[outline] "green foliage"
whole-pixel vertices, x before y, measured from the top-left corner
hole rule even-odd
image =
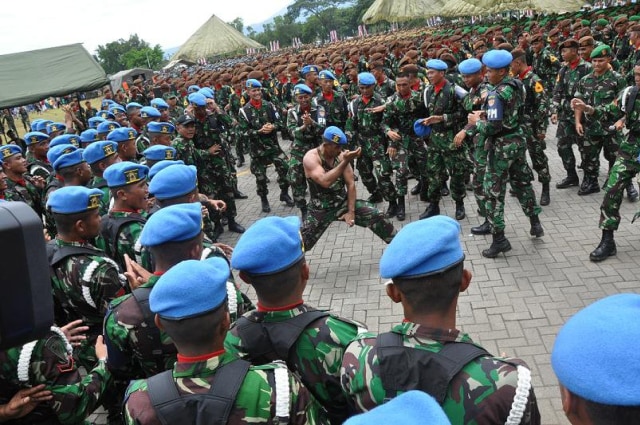
[[[160,45],[150,46],[149,43],[138,37],[138,34],[132,34],[128,40],[121,39],[103,45],[99,45],[96,51],[97,60],[108,74],[112,74],[122,70],[138,67],[157,69],[161,64],[163,60],[163,51]]]
[[[230,25],[235,28],[235,29],[241,33],[243,33],[244,27],[244,23],[242,18],[240,17],[238,17],[233,20],[233,21],[227,23]]]

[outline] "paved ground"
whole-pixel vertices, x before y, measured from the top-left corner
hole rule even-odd
[[[506,234],[513,246],[510,252],[495,259],[484,259],[479,252],[490,244],[490,237],[471,235],[470,228],[480,223],[472,195],[466,199],[467,218],[461,221],[466,257],[465,266],[473,272],[472,286],[459,298],[458,327],[494,354],[504,353],[524,359],[532,369],[535,388],[544,425],[569,424],[562,413],[557,383],[550,365],[550,354],[557,331],[567,318],[586,305],[606,295],[622,292],[637,292],[636,271],[640,262],[636,253],[640,236],[629,222],[639,205],[624,201],[621,210],[623,221],[616,235],[618,256],[597,264],[589,261],[588,254],[599,242],[598,216],[603,192],[585,197],[577,196],[577,188],[557,190],[554,184],[565,176],[555,147],[555,125],[549,129],[547,154],[550,158],[552,178],[551,205],[544,208],[541,219],[546,235],[541,239],[529,237],[529,222],[522,212],[515,198],[508,197],[506,208]],[[321,308],[330,308],[344,316],[364,322],[374,331],[385,331],[402,319],[402,310],[387,298],[378,271],[378,261],[386,245],[367,229],[349,228],[342,222],[335,222],[306,256],[312,272],[304,300]],[[239,170],[239,186],[250,198],[238,202],[239,222],[247,227],[257,219],[266,216],[260,209],[259,199],[255,193],[255,180],[246,165]],[[288,208],[278,201],[279,190],[277,186],[274,169],[270,168],[270,197],[273,215],[284,216],[298,214],[297,208]],[[406,222],[394,222],[398,228],[417,219],[426,206],[417,196],[409,196]],[[449,196],[441,204],[441,213],[453,216],[455,205]],[[237,234],[225,232],[220,241],[233,245],[237,239]],[[359,198],[369,197],[360,182],[358,188]],[[243,283],[243,289],[255,300],[252,289]],[[539,196],[540,184],[536,182],[535,189]],[[103,415],[98,415],[98,423],[103,423]]]

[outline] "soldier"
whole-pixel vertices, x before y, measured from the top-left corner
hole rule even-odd
[[[545,47],[545,42],[542,34],[536,34],[531,39],[531,47],[533,54],[533,60],[531,64],[535,73],[539,76],[545,84],[545,89],[549,98],[552,96],[555,83],[556,77],[560,68],[560,62],[556,56],[556,54],[551,48]]]
[[[96,129],[87,129],[80,134],[80,147],[84,149],[85,148],[92,143],[99,141],[98,134]]]
[[[281,191],[279,199],[289,207],[293,207],[295,205],[288,193],[289,184],[287,180],[288,167],[287,158],[278,143],[277,134],[280,118],[278,111],[272,103],[263,99],[262,84],[253,78],[246,81],[246,86],[251,100],[239,111],[239,124],[242,137],[247,138],[249,142],[251,161],[250,168],[256,179],[257,193],[261,200],[262,211],[267,213],[271,210],[267,196],[268,192],[266,171],[269,164],[274,163],[278,176],[278,181]]]
[[[30,129],[31,124],[30,122],[29,115],[24,106],[21,106],[18,111],[25,133],[29,131]]]
[[[223,342],[229,326],[226,284],[230,273],[228,265],[221,257],[204,261],[183,261],[170,269],[158,279],[149,298],[150,309],[155,315],[155,324],[168,335],[176,345],[178,359],[173,369],[146,380],[133,381],[128,388],[124,406],[127,423],[143,425],[161,423],[203,423],[217,418],[220,423],[239,424],[269,423],[287,421],[296,424],[317,423],[318,404],[309,393],[288,371],[285,366],[271,363],[256,368],[224,351]],[[189,291],[184,291],[185,284]]]
[[[119,145],[117,150],[118,156],[121,161],[136,162],[137,158],[136,138],[138,135],[137,131],[131,127],[123,127],[119,128],[115,128],[109,132],[106,138],[107,141],[114,141]]]
[[[178,104],[178,96],[175,92],[171,92],[166,95],[165,99],[169,107],[169,115],[172,122],[175,126],[177,123],[177,119],[184,114],[184,108]]]
[[[627,33],[628,33],[629,41],[631,45],[629,54],[626,60],[621,65],[620,72],[625,79],[628,85],[634,85],[634,76],[633,69],[635,65],[640,59],[640,25],[636,24],[628,28]]]
[[[155,108],[160,113],[160,117],[158,118],[158,122],[162,122],[166,123],[170,122],[169,105],[163,98],[155,98],[150,101],[151,106]]]
[[[628,18],[624,15],[617,18],[614,22],[613,28],[616,33],[612,41],[612,45],[611,45],[613,53],[618,61],[622,63],[625,62],[630,53],[631,49],[630,50],[629,35],[627,34]]]
[[[559,190],[579,185],[579,180],[576,170],[576,162],[572,146],[577,144],[582,155],[582,138],[576,133],[574,112],[571,108],[571,101],[581,78],[591,71],[591,65],[580,58],[577,53],[578,43],[575,39],[569,39],[561,44],[562,57],[565,62],[559,71],[557,81],[554,88],[551,109],[551,122],[558,125],[556,136],[558,138],[557,149],[568,176],[555,185]]]
[[[584,137],[583,146],[583,164],[584,178],[578,194],[585,195],[601,191],[598,179],[600,168],[600,154],[604,149],[604,157],[609,162],[609,171],[614,164],[619,143],[619,138],[616,132],[611,133],[608,128],[613,124],[613,120],[609,121],[601,119],[592,121],[590,116],[586,115],[580,110],[575,110],[575,128],[578,135]],[[607,105],[616,100],[618,94],[626,87],[625,82],[621,75],[610,69],[611,49],[608,45],[601,45],[592,51],[591,55],[593,70],[579,81],[574,94],[576,99],[594,107]],[[638,194],[630,180],[627,190],[630,198],[634,201],[638,201]]]
[[[339,128],[345,128],[346,122],[348,118],[348,103],[345,94],[337,84],[337,77],[330,71],[324,70],[319,73],[319,79],[322,92],[315,97],[314,101],[321,109],[324,113],[324,121],[323,125],[327,127],[331,126],[335,126]]]
[[[5,199],[8,201],[19,201],[27,203],[40,217],[44,213],[43,208],[43,190],[45,187],[45,180],[37,176],[29,176],[27,173],[27,162],[22,154],[22,150],[19,146],[12,144],[0,146],[0,158],[3,162],[2,166],[5,174],[7,187],[5,191]]]
[[[356,191],[352,168],[349,162],[358,157],[361,153],[362,147],[352,151],[341,151],[347,146],[347,139],[343,132],[336,127],[328,127],[323,134],[323,143],[317,148],[311,150],[305,154],[303,161],[310,192],[309,212],[305,225],[301,231],[304,242],[305,249],[310,250],[332,222],[338,220],[343,221],[350,227],[356,225],[369,228],[387,244],[392,240],[395,233],[394,225],[378,210],[371,203],[356,199]]]
[[[168,122],[158,122],[154,121],[146,124],[146,131],[149,138],[149,147],[157,145],[170,146],[171,142],[174,137],[175,129],[174,125]],[[171,158],[165,158],[168,159],[173,159]]]
[[[116,129],[121,127],[117,122],[104,120],[98,124],[96,128],[97,134],[99,140],[106,140],[108,134],[112,131]]]
[[[313,96],[317,95],[323,90],[318,84],[318,74],[320,70],[317,66],[313,65],[307,65],[302,68],[301,73],[304,80],[304,84],[308,86],[312,90]],[[294,90],[295,92],[295,85]]]
[[[440,214],[439,202],[442,196],[442,176],[448,173],[451,178],[451,193],[456,205],[455,216],[457,220],[465,219],[464,199],[466,195],[465,182],[466,149],[463,145],[455,146],[453,142],[454,136],[454,126],[460,122],[463,110],[455,93],[455,86],[444,77],[448,67],[446,63],[438,59],[432,59],[427,62],[428,71],[427,72],[430,83],[423,92],[423,98],[426,109],[427,118],[422,120],[422,125],[431,127],[431,132],[427,145],[427,157],[428,191],[427,196],[429,204],[419,219],[423,219]]]
[[[83,155],[84,160],[88,163],[91,169],[93,176],[87,186],[91,188],[99,189],[102,193],[99,210],[101,217],[108,213],[111,200],[110,191],[107,182],[103,176],[106,169],[111,165],[120,161],[117,152],[118,146],[116,142],[108,141],[99,141],[90,145],[84,150]]]
[[[172,161],[176,160],[176,149],[170,146],[160,145],[152,145],[143,152],[142,152],[144,159],[142,163],[150,168],[157,163],[164,160],[168,160]]]
[[[540,417],[531,383],[531,371],[520,359],[494,357],[465,334],[456,329],[456,310],[459,294],[468,288],[471,280],[471,272],[464,268],[464,255],[460,237],[460,225],[450,217],[437,216],[406,225],[385,251],[380,261],[380,273],[383,278],[391,280],[386,283],[386,293],[394,303],[402,303],[405,320],[390,331],[376,336],[370,333],[362,334],[347,347],[342,363],[342,386],[357,412],[367,411],[407,390],[421,390],[436,398],[451,421],[456,424],[540,424]]]
[[[139,159],[143,151],[150,146],[150,140],[147,127],[148,124],[153,121],[159,121],[163,115],[155,107],[149,106],[143,106],[139,111],[139,115],[141,122],[141,130],[138,131],[138,135],[136,141],[136,158]]]
[[[559,382],[563,410],[570,423],[574,425],[590,424],[595,425],[640,423],[640,409],[639,384],[637,378],[637,366],[640,359],[640,352],[638,328],[632,325],[636,321],[639,312],[640,298],[637,294],[618,294],[601,299],[583,309],[570,318],[560,330],[555,340],[551,356],[551,364]],[[615,338],[610,338],[611,334],[620,336]]]
[[[380,95],[385,102],[392,96],[396,93],[396,88],[395,81],[387,77],[384,67],[384,62],[380,61],[376,61],[371,63],[371,72],[375,78],[376,81],[375,92]]]
[[[508,251],[512,248],[504,235],[504,197],[508,180],[519,201],[523,211],[530,219],[530,235],[540,237],[545,235],[538,216],[541,210],[536,201],[531,184],[533,174],[526,161],[526,142],[522,128],[520,112],[524,104],[525,92],[521,82],[509,77],[509,67],[512,61],[511,53],[504,50],[495,50],[485,53],[482,62],[487,68],[487,80],[494,87],[488,95],[482,110],[468,115],[469,123],[476,125],[479,136],[484,138],[488,154],[484,188],[486,199],[486,213],[492,229],[493,241],[489,248],[482,251],[482,255],[488,258],[495,258],[499,253]]]
[[[376,81],[371,73],[365,72],[358,75],[358,87],[360,95],[349,103],[349,116],[346,126],[346,132],[353,146],[359,146],[363,151],[357,162],[357,168],[363,183],[371,195],[367,202],[376,203],[386,200],[389,204],[385,214],[389,219],[397,215],[397,193],[391,179],[393,172],[391,161],[387,153],[387,145],[382,128],[382,121],[384,105],[384,101],[380,95],[374,92]]]
[[[302,297],[309,275],[309,266],[305,260],[305,251],[300,232],[300,220],[296,217],[267,217],[256,222],[238,241],[232,255],[232,267],[240,272],[240,277],[255,289],[258,300],[258,310],[247,314],[238,320],[225,338],[225,350],[249,361],[254,365],[276,360],[286,361],[288,367],[299,376],[302,382],[323,406],[331,423],[342,424],[351,412],[340,386],[340,363],[345,347],[366,327],[330,313],[317,310],[303,302]]]
[[[590,56],[595,47],[595,40],[590,36],[585,36],[578,39],[579,45],[578,52],[580,57],[587,62],[591,62],[591,58]]]
[[[548,122],[547,118],[549,103],[543,82],[539,76],[534,73],[532,67],[528,65],[525,51],[518,49],[511,51],[513,58],[511,65],[511,72],[522,82],[526,92],[522,119],[528,152],[532,162],[533,168],[538,173],[538,181],[543,185],[540,200],[540,206],[547,206],[550,202],[550,186],[551,177],[549,171],[548,159],[545,153],[546,146],[545,139]]]
[[[5,109],[2,117],[0,117],[0,121],[4,121],[6,125],[7,130],[11,130],[16,134],[18,134],[18,132],[15,125],[15,121],[9,109]]]
[[[49,148],[49,136],[40,132],[30,132],[25,134],[24,138],[28,149],[27,155],[28,171],[29,175],[42,177],[43,179],[47,180],[53,171],[51,164],[47,161],[47,152]]]
[[[416,119],[425,115],[426,113],[420,92],[411,90],[409,74],[401,72],[396,77],[396,93],[389,98],[384,111],[382,120],[384,132],[389,139],[389,146],[386,152],[393,161],[393,167],[396,171],[396,182],[398,210],[397,209],[397,220],[404,221],[406,215],[405,206],[405,196],[407,192],[407,181],[411,164],[415,174],[420,181],[424,181],[428,178],[426,165],[427,151],[423,140],[414,134],[413,125]]]

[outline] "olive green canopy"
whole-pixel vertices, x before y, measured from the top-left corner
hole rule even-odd
[[[363,16],[363,22],[367,24],[372,24],[379,21],[400,22],[424,17],[425,18],[440,15],[440,11],[446,2],[445,0],[376,0],[366,12]]]
[[[525,10],[529,9],[547,13],[562,13],[579,11],[584,4],[584,0],[482,0],[449,0],[444,3],[444,7],[440,10],[439,15],[448,17],[459,16],[485,15],[514,10]]]

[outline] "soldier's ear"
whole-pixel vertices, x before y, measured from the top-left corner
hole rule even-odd
[[[460,286],[460,292],[463,292],[467,290],[470,284],[472,276],[471,272],[467,269],[463,269]]]
[[[247,274],[242,271],[239,272],[239,277],[246,283],[251,285],[251,279]]]
[[[400,303],[402,300],[402,296],[401,292],[397,286],[391,281],[390,281],[385,284],[386,292],[389,298],[395,303]]]
[[[155,314],[154,318],[154,322],[158,329],[160,330],[164,330],[164,328],[161,322],[160,318],[158,314]]]

